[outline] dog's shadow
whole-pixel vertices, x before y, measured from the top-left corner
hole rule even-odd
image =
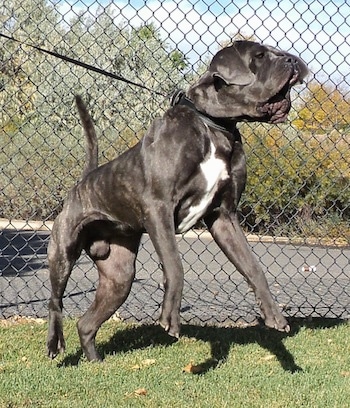
[[[297,365],[293,356],[284,345],[283,341],[286,337],[295,336],[300,330],[303,327],[314,329],[324,329],[345,323],[342,319],[307,318],[291,319],[291,332],[287,334],[266,328],[261,324],[253,326],[243,327],[227,327],[203,326],[186,324],[182,325],[181,332],[182,336],[190,337],[209,343],[211,348],[210,356],[203,362],[199,364],[200,368],[196,374],[203,374],[212,369],[222,364],[227,360],[231,347],[236,344],[242,345],[247,344],[258,344],[275,356],[284,370],[293,373],[303,370]],[[168,346],[178,341],[166,334],[162,328],[156,325],[141,325],[131,327],[117,331],[107,342],[98,344],[97,349],[103,359],[108,355],[155,346]],[[83,355],[80,349],[76,353],[67,355],[59,365],[61,367],[78,365]]]

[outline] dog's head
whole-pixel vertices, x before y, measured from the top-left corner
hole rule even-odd
[[[215,55],[206,72],[189,90],[187,94],[199,111],[216,118],[226,118],[234,120],[245,120],[278,123],[282,122],[286,119],[291,106],[290,95],[290,88],[297,83],[301,83],[308,72],[307,67],[303,61],[296,56],[269,46],[249,41],[236,41],[230,46],[222,49]]]

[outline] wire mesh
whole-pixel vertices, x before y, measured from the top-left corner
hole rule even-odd
[[[251,39],[290,51],[305,60],[311,71],[306,84],[293,91],[293,106],[288,123],[277,126],[244,124],[240,126],[248,159],[248,185],[240,207],[242,224],[255,254],[265,270],[272,292],[286,315],[304,317],[315,316],[349,318],[350,236],[350,142],[349,131],[350,109],[349,46],[348,42],[350,6],[346,1],[307,1],[284,0],[277,2],[219,1],[139,1],[111,2],[88,0],[78,2],[46,0],[8,0],[0,5],[1,32],[18,40],[55,51],[142,84],[165,95],[177,88],[186,88],[201,74],[216,51],[237,38]],[[152,120],[167,108],[168,100],[158,95],[100,75],[39,52],[28,46],[1,38],[0,57],[0,187],[0,315],[6,317],[17,314],[46,317],[49,288],[46,252],[52,221],[60,210],[66,193],[81,175],[84,164],[84,142],[73,102],[73,95],[79,92],[88,102],[99,134],[100,164],[110,160],[140,139]],[[204,323],[213,322],[222,323],[254,320],[258,314],[253,295],[243,279],[216,246],[201,226],[178,239],[186,280],[181,314],[184,321]],[[129,298],[119,311],[121,318],[154,321],[158,316],[163,293],[160,263],[146,235],[142,242],[137,264],[137,275]],[[74,270],[64,300],[66,315],[81,315],[93,300],[97,277],[96,269],[84,255]]]

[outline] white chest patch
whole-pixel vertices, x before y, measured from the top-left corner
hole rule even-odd
[[[211,203],[217,191],[219,182],[228,178],[229,177],[225,162],[215,156],[215,147],[213,143],[211,143],[210,151],[210,155],[208,159],[200,164],[201,171],[206,181],[206,188],[199,203],[195,206],[191,206],[187,215],[181,222],[177,229],[178,234],[184,232],[191,228],[204,214],[206,210]]]

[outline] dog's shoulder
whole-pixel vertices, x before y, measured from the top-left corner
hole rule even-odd
[[[207,132],[207,128],[192,109],[185,106],[175,106],[168,109],[163,116],[155,119],[145,134],[142,141],[142,147],[145,148],[156,142],[163,142],[167,144],[177,143],[177,145],[182,144],[190,140],[194,143],[196,138],[202,139]]]
[[[188,127],[189,128],[193,127],[197,127],[202,124],[196,112],[196,111],[187,106],[183,105],[177,105],[169,108],[165,113],[162,119],[168,122],[166,123],[173,126],[178,126],[182,128]]]
[[[194,110],[186,106],[177,105],[170,108],[166,111],[162,119],[162,129],[164,129],[164,133],[170,134],[172,138],[178,138],[178,141],[192,139],[194,143],[196,138],[203,138],[209,132],[207,127]]]

